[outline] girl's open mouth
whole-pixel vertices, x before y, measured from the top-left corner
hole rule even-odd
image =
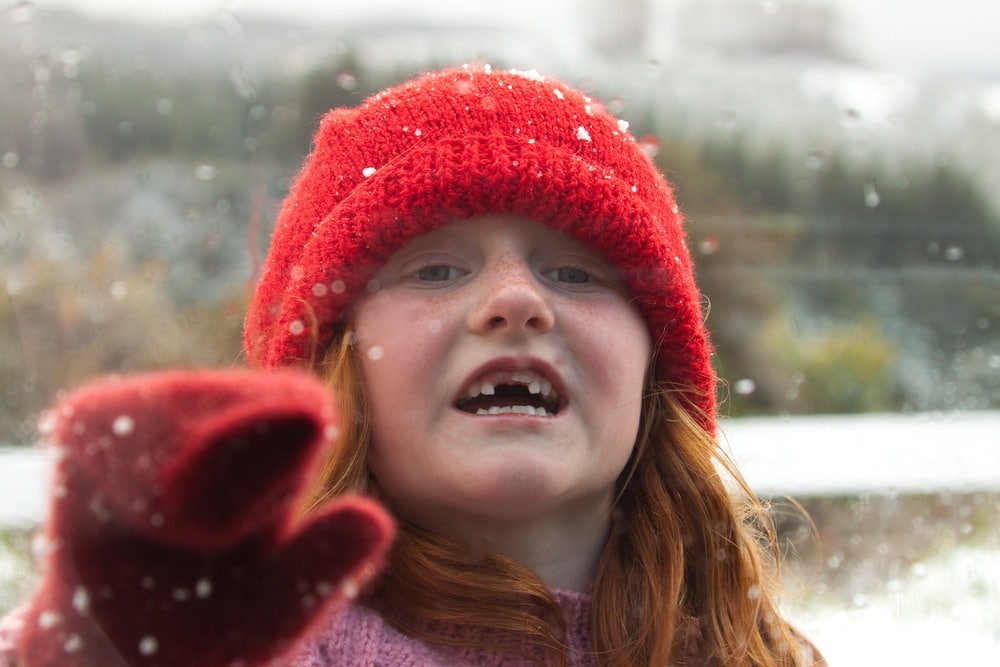
[[[467,386],[461,397],[455,403],[456,408],[464,412],[478,415],[521,414],[539,416],[555,416],[563,406],[560,395],[549,380],[535,370],[517,370],[515,371],[494,371],[479,377]]]

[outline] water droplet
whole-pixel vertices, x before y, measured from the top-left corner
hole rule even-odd
[[[328,289],[326,285],[322,283],[315,283],[312,289],[312,293],[317,297],[322,297],[326,295]]]
[[[140,640],[138,648],[140,653],[145,656],[153,655],[158,651],[158,643],[156,638],[151,635],[146,635]]]
[[[27,0],[23,0],[13,4],[8,10],[11,19],[13,23],[18,24],[26,23],[32,20],[34,17],[35,8],[34,3]]]
[[[585,127],[581,125],[577,128],[576,133],[576,138],[581,141],[585,141],[588,142],[592,141],[591,137],[589,133]]]
[[[812,151],[805,159],[804,163],[806,168],[812,170],[818,169],[824,164],[826,157],[822,151]]]
[[[88,504],[88,509],[99,521],[108,521],[110,518],[110,513],[105,504],[103,498],[99,495],[95,495]]]
[[[68,637],[63,646],[64,653],[72,653],[79,650],[83,647],[83,642],[79,635],[74,633]]]
[[[345,577],[341,584],[341,591],[344,597],[350,600],[356,598],[359,593],[359,588],[357,583],[352,577]]]
[[[55,414],[52,410],[46,410],[41,413],[37,425],[38,432],[44,437],[50,435],[54,432],[57,421],[57,418]]]
[[[384,355],[384,349],[380,346],[371,346],[367,351],[367,356],[370,360],[375,361],[381,360]]]
[[[114,281],[109,290],[110,296],[115,300],[119,301],[123,299],[127,296],[128,290],[126,283],[122,281]]]
[[[944,250],[944,258],[948,261],[960,261],[964,256],[964,251],[961,246],[951,245]]]
[[[442,328],[442,322],[438,319],[432,319],[428,321],[427,327],[428,331],[432,333],[436,333],[440,332]]]
[[[41,629],[49,629],[58,625],[61,623],[62,619],[61,615],[56,612],[47,610],[41,613],[38,618],[38,624]]]
[[[740,395],[744,395],[744,396],[752,394],[756,388],[755,382],[749,378],[743,378],[736,381],[733,385],[733,391]]]
[[[19,156],[16,152],[9,151],[4,154],[2,158],[2,162],[3,166],[12,169],[18,166],[20,161]]]
[[[366,178],[370,177],[376,173],[376,168],[370,166],[362,169],[362,175]]]
[[[336,280],[331,283],[330,289],[336,294],[342,294],[346,289],[345,283],[341,280]]]
[[[305,331],[305,327],[304,323],[300,320],[295,320],[289,324],[289,332],[293,335],[301,335]]]
[[[846,128],[856,127],[860,123],[861,115],[857,109],[851,108],[847,108],[843,110],[843,115],[841,119],[841,125]]]
[[[216,169],[214,165],[206,164],[196,166],[195,171],[195,175],[198,180],[205,181],[209,181],[214,179],[216,175]]]
[[[38,532],[32,537],[30,545],[30,550],[33,557],[37,560],[41,560],[48,556],[51,552],[57,548],[58,543],[41,532]]]
[[[655,158],[658,154],[660,150],[660,144],[658,139],[652,135],[645,135],[639,142],[640,149],[650,158]]]
[[[117,417],[112,424],[112,430],[114,434],[120,437],[124,437],[129,435],[134,432],[135,424],[134,419],[127,415],[122,415]]]
[[[338,86],[345,90],[352,91],[356,89],[358,84],[357,78],[353,73],[345,71],[338,74],[336,78],[336,82]]]
[[[704,255],[710,255],[715,253],[719,249],[720,241],[717,235],[710,234],[701,240],[698,245],[699,252]]]
[[[865,205],[870,208],[876,208],[880,203],[881,199],[876,187],[876,183],[873,181],[866,184],[864,190],[864,197]]]
[[[79,586],[75,589],[72,601],[72,605],[77,612],[81,614],[86,614],[89,609],[90,600],[88,591],[84,586]]]
[[[212,584],[210,580],[206,578],[200,578],[195,585],[195,594],[199,599],[204,599],[210,596],[212,592]]]
[[[187,601],[190,597],[190,592],[184,588],[178,587],[173,590],[171,594],[174,600],[180,602]]]

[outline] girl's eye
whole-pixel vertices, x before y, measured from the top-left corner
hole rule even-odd
[[[561,267],[547,272],[547,276],[551,279],[560,282],[576,284],[584,284],[590,282],[592,278],[588,272],[582,269],[574,267]]]
[[[456,279],[462,277],[462,271],[456,267],[445,265],[430,265],[420,269],[416,272],[416,276],[420,281],[437,282],[442,282]]]

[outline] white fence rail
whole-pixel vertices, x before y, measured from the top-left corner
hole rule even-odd
[[[798,497],[841,494],[1000,490],[1000,412],[971,412],[950,414],[823,416],[723,420],[721,429],[722,443],[739,465],[751,486],[761,495],[789,495]],[[0,526],[35,525],[44,518],[54,452],[39,448],[0,448]]]

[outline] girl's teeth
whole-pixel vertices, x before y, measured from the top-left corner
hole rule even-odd
[[[478,408],[476,415],[490,415],[509,414],[513,413],[540,416],[548,416],[548,412],[543,407],[525,406],[504,406],[503,407],[493,406],[489,408]]]
[[[521,384],[527,388],[530,394],[550,397],[553,392],[552,384],[547,380],[543,379],[532,373],[520,372],[512,375],[512,381]],[[475,398],[481,395],[490,396],[495,395],[495,384],[484,380],[482,383],[470,385],[465,395],[470,398]]]

